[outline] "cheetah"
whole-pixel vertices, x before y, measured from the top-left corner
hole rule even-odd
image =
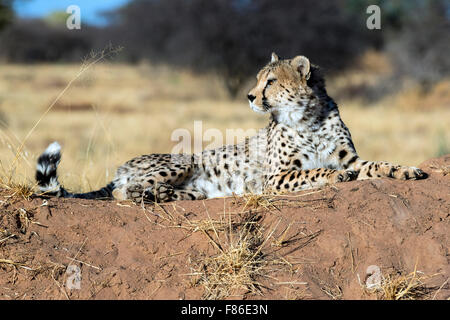
[[[52,143],[38,159],[36,177],[41,192],[60,197],[95,199],[111,199],[153,202],[164,202],[180,200],[194,200],[252,193],[256,194],[292,192],[342,182],[385,177],[404,180],[424,179],[428,175],[418,168],[396,165],[386,162],[362,160],[357,154],[349,130],[341,119],[337,105],[327,93],[324,79],[318,66],[311,64],[308,58],[301,56],[283,60],[273,53],[270,62],[258,72],[256,85],[247,95],[250,106],[255,112],[271,114],[269,124],[241,143],[228,145],[192,154],[157,154],[143,155],[130,160],[118,168],[114,180],[100,190],[83,193],[71,193],[61,186],[57,178],[57,167],[61,158],[61,148],[57,142]]]

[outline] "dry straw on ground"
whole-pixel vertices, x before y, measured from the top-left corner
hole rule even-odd
[[[369,289],[364,286],[364,291],[369,294],[375,294],[379,300],[405,300],[432,299],[437,295],[441,288],[430,287],[427,283],[429,280],[438,275],[439,274],[430,275],[426,275],[422,272],[417,270],[417,262],[413,271],[407,274],[399,272],[391,273],[385,277],[381,276],[380,283]],[[441,287],[445,285],[444,282]]]
[[[242,292],[249,292],[257,294],[261,294],[261,285],[259,282],[259,278],[264,276],[264,269],[267,268],[269,262],[265,258],[261,251],[262,247],[265,242],[262,237],[262,233],[257,223],[258,216],[247,216],[239,225],[231,226],[227,232],[227,240],[220,240],[217,230],[213,229],[214,237],[208,234],[208,239],[213,246],[217,249],[217,254],[210,257],[205,257],[194,274],[198,277],[196,282],[204,287],[205,291],[204,296],[205,299],[221,299],[242,294]]]
[[[241,298],[248,294],[263,296],[264,283],[268,280],[276,285],[285,286],[292,291],[291,282],[281,282],[276,278],[278,273],[291,273],[294,264],[278,253],[281,249],[295,244],[297,249],[301,248],[314,241],[321,231],[306,234],[302,231],[291,232],[292,223],[283,229],[279,228],[281,219],[272,226],[263,226],[262,222],[266,214],[270,214],[279,210],[275,204],[279,201],[285,201],[274,196],[249,194],[241,197],[235,197],[231,203],[237,208],[235,213],[230,209],[226,210],[224,201],[224,211],[216,218],[212,219],[204,202],[203,203],[208,219],[191,219],[186,216],[182,207],[174,205],[174,213],[169,213],[165,205],[156,205],[154,209],[143,207],[144,211],[149,210],[164,221],[160,226],[182,228],[188,231],[188,235],[199,231],[206,239],[214,249],[214,254],[205,254],[190,265],[192,271],[188,276],[192,277],[191,283],[195,286],[201,286],[204,290],[203,299]],[[303,296],[297,292],[289,292],[288,295]]]

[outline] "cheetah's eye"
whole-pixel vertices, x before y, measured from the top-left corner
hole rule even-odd
[[[272,84],[277,80],[275,79],[268,79],[267,82],[267,86],[268,86]]]

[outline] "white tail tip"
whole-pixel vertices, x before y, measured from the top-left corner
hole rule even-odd
[[[56,142],[51,143],[44,152],[46,154],[55,154],[60,153],[61,147],[58,142],[54,141]]]

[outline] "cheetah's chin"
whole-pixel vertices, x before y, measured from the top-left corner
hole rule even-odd
[[[250,106],[252,110],[258,113],[263,114],[267,113],[268,111],[268,110],[261,108],[252,103],[249,103]]]

